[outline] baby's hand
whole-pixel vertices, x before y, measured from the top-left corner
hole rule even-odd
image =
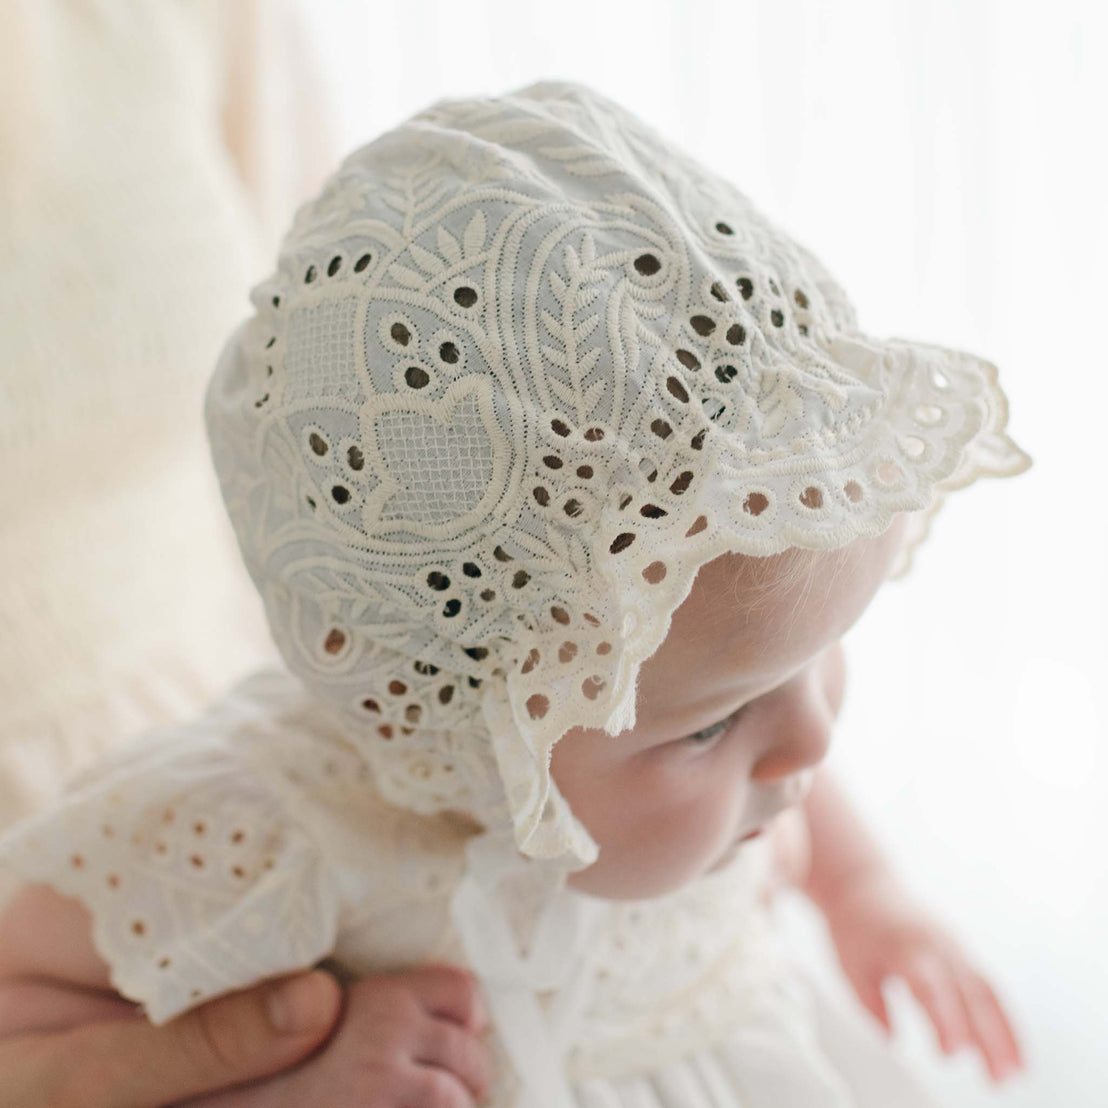
[[[1020,1050],[1004,1010],[990,986],[973,968],[951,935],[922,909],[886,870],[879,870],[853,879],[824,909],[843,969],[861,1000],[887,1030],[891,1029],[880,987],[886,976],[902,976],[936,1028],[941,1049],[948,1054],[968,1045],[980,1051],[995,1082],[1023,1066]]]
[[[321,1104],[336,1108],[473,1108],[487,1094],[491,1080],[490,1050],[478,1035],[488,1022],[472,974],[452,966],[432,966],[404,972],[372,975],[348,986],[340,1027],[322,1052],[297,1069],[249,1087],[189,1101],[177,1108],[268,1108],[278,1105]]]

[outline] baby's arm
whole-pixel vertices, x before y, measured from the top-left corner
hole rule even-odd
[[[97,953],[91,939],[91,916],[78,900],[62,896],[46,885],[28,883],[19,889],[0,916],[0,1038],[38,1031],[60,1030],[91,1021],[139,1015],[137,1007],[122,998],[112,989],[107,965]]]
[[[948,1053],[968,1045],[980,1051],[995,1081],[1022,1066],[1021,1052],[1000,1000],[955,939],[897,879],[873,837],[833,781],[821,769],[803,806],[810,826],[811,868],[801,887],[825,915],[841,964],[861,1001],[888,1030],[890,1026],[881,986],[890,975],[903,978],[935,1027],[941,1048]]]

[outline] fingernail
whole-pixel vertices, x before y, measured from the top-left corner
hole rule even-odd
[[[282,983],[271,990],[267,999],[268,1014],[273,1028],[280,1034],[300,1034],[317,1029],[329,1023],[333,1013],[328,989],[320,973],[310,973]]]

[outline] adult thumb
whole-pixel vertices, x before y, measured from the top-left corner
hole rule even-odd
[[[158,1028],[140,1019],[91,1024],[79,1030],[78,1054],[84,1056],[80,1103],[83,1108],[155,1108],[277,1073],[303,1060],[326,1039],[341,1014],[342,990],[333,976],[318,970],[270,982],[213,1000]]]

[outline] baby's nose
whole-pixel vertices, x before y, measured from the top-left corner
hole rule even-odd
[[[829,750],[833,718],[825,702],[819,697],[807,696],[782,703],[772,729],[772,736],[751,771],[751,780],[767,782],[783,778],[814,767],[823,761]]]

